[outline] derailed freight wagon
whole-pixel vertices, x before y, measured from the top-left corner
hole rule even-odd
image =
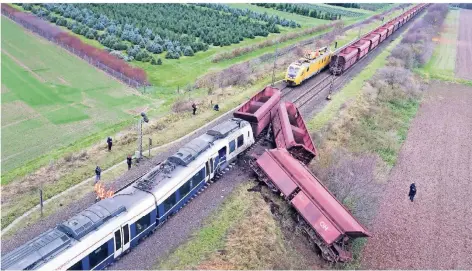
[[[242,119],[248,121],[251,125],[253,132],[254,137],[259,136],[264,129],[269,125],[271,120],[271,116],[276,113],[278,103],[280,102],[281,96],[281,92],[277,88],[269,87],[269,86],[257,94],[253,96],[250,100],[243,104],[238,110],[233,113],[234,117]]]
[[[258,176],[260,180],[265,182],[273,191],[282,193],[282,195],[298,213],[298,220],[299,226],[306,235],[312,241],[320,248],[323,258],[332,262],[344,262],[348,261],[352,258],[352,254],[348,250],[348,244],[350,240],[361,237],[370,237],[369,233],[355,218],[329,191],[303,164],[294,158],[284,149],[276,149],[272,150],[268,150],[255,161],[251,163],[251,166]]]
[[[294,157],[307,164],[317,155],[317,151],[313,143],[312,139],[301,115],[296,106],[290,102],[281,102],[278,107],[277,113],[272,117],[272,129],[274,138],[277,148],[286,148]]]

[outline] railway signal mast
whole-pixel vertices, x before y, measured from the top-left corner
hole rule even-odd
[[[138,124],[138,150],[136,153],[136,160],[139,161],[142,157],[142,129],[143,121],[147,123],[149,122],[149,120],[147,116],[143,111],[140,116],[143,117],[139,119]]]

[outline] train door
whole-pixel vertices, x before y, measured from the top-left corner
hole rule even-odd
[[[210,168],[211,176],[213,176],[214,170],[213,158],[210,158],[209,164],[210,162]]]
[[[114,257],[116,258],[118,257],[125,251],[130,248],[130,237],[129,226],[130,225],[126,224],[116,231],[115,230],[114,236],[114,240],[115,240],[114,244],[115,250]]]

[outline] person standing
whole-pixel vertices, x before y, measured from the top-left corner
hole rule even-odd
[[[193,111],[193,115],[197,115],[196,114],[197,107],[195,103],[193,103],[192,106]]]
[[[101,178],[101,169],[97,164],[96,170],[95,168],[96,178],[95,183],[97,183]]]
[[[410,185],[409,196],[410,199],[412,203],[416,194],[416,187],[415,183],[413,183]]]
[[[129,155],[127,156],[127,160],[128,170],[130,170],[131,169],[132,159],[131,155]]]
[[[113,138],[109,137],[107,138],[108,150],[109,151],[111,151],[112,145],[112,139]]]

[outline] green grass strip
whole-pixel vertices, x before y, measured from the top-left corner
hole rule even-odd
[[[191,267],[196,268],[200,261],[206,258],[209,254],[213,253],[217,250],[223,248],[224,244],[224,237],[229,229],[239,220],[244,216],[251,203],[247,191],[252,185],[250,182],[237,187],[224,202],[222,206],[211,215],[207,220],[207,225],[196,232],[191,240],[177,249],[167,258],[155,265],[155,269],[162,269],[166,270],[173,269],[182,270]]]
[[[342,105],[349,100],[359,95],[364,84],[368,80],[374,75],[376,71],[386,65],[388,57],[395,46],[399,44],[401,40],[401,36],[390,43],[386,49],[381,53],[360,73],[339,92],[332,96],[331,102],[307,124],[308,129],[314,131],[318,131],[330,121],[337,113]]]

